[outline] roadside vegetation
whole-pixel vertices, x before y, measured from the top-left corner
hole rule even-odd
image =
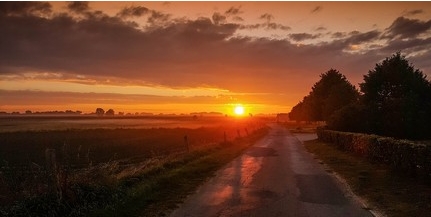
[[[364,82],[359,84],[360,92],[349,82],[344,75],[333,69],[321,75],[321,79],[313,86],[311,92],[293,108],[289,115],[291,120],[302,121],[326,121],[328,129],[340,131],[373,134],[392,137],[400,139],[421,140],[431,139],[431,83],[423,72],[416,68],[399,52],[379,63],[364,76]]]
[[[394,217],[415,216],[431,216],[431,187],[426,183],[417,179],[394,172],[390,166],[383,164],[372,163],[359,156],[338,149],[333,145],[315,140],[304,142],[306,149],[312,153],[328,167],[347,181],[354,193],[365,199],[372,208],[376,208],[388,216]]]
[[[26,131],[0,133],[0,216],[162,216],[177,206],[180,201],[219,168],[229,162],[255,141],[265,134],[266,129],[259,119],[251,118],[236,119],[230,118],[221,118],[218,126],[193,129],[184,128],[124,129],[75,129],[55,131]]]
[[[399,52],[379,63],[365,75],[363,83],[359,84],[359,90],[350,83],[343,74],[333,69],[321,75],[321,79],[315,83],[309,94],[293,108],[289,115],[290,119],[301,123],[324,122],[326,125],[317,129],[318,140],[305,142],[306,148],[320,159],[333,170],[345,178],[356,193],[370,201],[373,205],[378,207],[389,216],[431,216],[431,199],[430,195],[431,166],[430,162],[431,150],[429,141],[431,137],[431,83],[423,72],[416,68]]]

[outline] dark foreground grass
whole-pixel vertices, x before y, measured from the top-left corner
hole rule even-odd
[[[34,179],[29,179],[29,175],[22,173],[30,182],[25,182],[27,189],[40,192],[21,199],[12,199],[13,203],[6,205],[0,205],[0,216],[67,216],[71,217],[86,216],[165,216],[176,207],[180,202],[218,169],[238,156],[257,140],[266,134],[267,128],[261,128],[252,132],[249,136],[237,138],[228,142],[223,142],[199,147],[195,146],[190,152],[185,152],[139,160],[120,160],[103,163],[87,168],[70,171],[66,177],[62,169],[57,175],[64,178],[55,179],[66,185],[61,185],[63,191],[55,191],[57,185],[53,184],[53,191],[42,190],[40,186],[46,186],[40,183],[33,183]],[[3,189],[4,185],[0,185],[1,192],[6,192],[19,188],[9,189]],[[0,176],[0,184],[5,183],[4,176]],[[23,191],[19,195],[27,195],[29,191]],[[13,176],[14,180],[20,181],[19,177]],[[7,198],[1,193],[0,197]]]
[[[193,129],[186,128],[120,129],[78,129],[43,131],[25,131],[0,133],[0,216],[62,216],[66,217],[89,216],[155,216],[167,212],[216,170],[237,156],[258,138],[264,135],[263,123],[256,119],[222,119],[211,127],[204,127]]]
[[[373,164],[360,157],[338,150],[335,147],[315,140],[304,142],[304,144],[307,150],[312,153],[325,164],[348,182],[349,185],[356,194],[367,200],[372,207],[376,207],[382,212],[391,217],[414,216],[431,216],[431,187],[425,183],[420,183],[413,179],[394,174],[388,166]]]
[[[148,172],[140,175],[134,178],[139,180],[133,187],[129,188],[127,195],[121,202],[114,205],[109,209],[101,209],[92,213],[91,216],[166,216],[177,207],[187,195],[191,193],[217,170],[238,156],[248,147],[264,135],[266,134],[266,129],[262,129],[247,138],[239,139],[229,143],[223,143],[211,150],[197,151],[191,154],[182,160],[169,162],[157,169],[157,172]]]

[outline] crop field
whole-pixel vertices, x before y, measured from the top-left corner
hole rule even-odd
[[[221,125],[225,121],[233,118],[217,116],[211,117],[173,116],[119,116],[107,117],[85,116],[64,116],[60,117],[52,116],[0,116],[0,132],[30,131],[53,130],[82,129],[93,129],[97,128],[110,129],[116,129],[120,128],[135,129],[164,128],[194,128],[216,126]]]
[[[2,216],[36,216],[85,216],[95,210],[104,210],[128,198],[132,187],[142,182],[142,176],[149,178],[159,175],[167,168],[173,169],[220,151],[233,148],[237,144],[242,144],[240,148],[230,151],[237,153],[249,144],[245,144],[248,139],[262,134],[264,127],[264,120],[257,118],[233,118],[229,117],[187,118],[183,117],[159,119],[154,118],[148,119],[137,118],[133,119],[45,118],[34,117],[2,121],[2,127],[7,126],[0,133],[0,212]]]

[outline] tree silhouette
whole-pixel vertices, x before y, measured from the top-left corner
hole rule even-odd
[[[97,114],[95,115],[102,116],[106,113],[105,112],[104,109],[100,108],[97,108],[95,113]]]
[[[106,111],[105,115],[113,116],[115,113],[113,109],[108,109],[110,110]]]
[[[320,75],[321,79],[313,85],[312,90],[304,99],[293,108],[289,116],[293,120],[318,121],[327,121],[334,112],[349,104],[357,102],[359,94],[356,88],[347,80],[345,76],[335,69],[331,69],[328,71]]]
[[[398,52],[391,57],[386,59],[381,63],[376,65],[374,69],[369,71],[367,75],[364,75],[364,82],[360,84],[360,89],[363,94],[362,99],[362,103],[367,106],[371,125],[369,126],[374,133],[384,135],[403,138],[410,138],[414,139],[419,138],[430,137],[431,121],[431,84],[420,70],[416,69]]]

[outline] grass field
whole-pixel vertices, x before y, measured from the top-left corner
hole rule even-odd
[[[188,126],[185,121],[182,128],[135,128],[137,127],[79,129],[22,131],[4,132],[0,133],[0,212],[2,216],[75,216],[124,216],[155,215],[166,212],[218,168],[231,160],[264,134],[264,123],[259,118],[244,118],[240,119],[219,117],[203,127],[196,127],[196,122]]]

